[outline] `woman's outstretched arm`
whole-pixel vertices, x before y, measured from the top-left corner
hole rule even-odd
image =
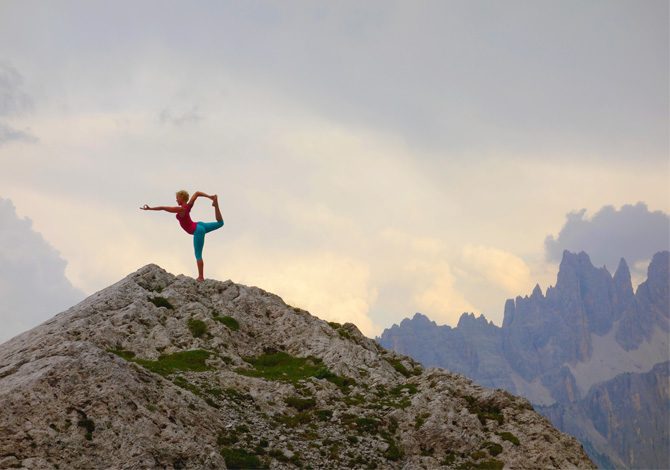
[[[173,213],[179,213],[182,209],[181,207],[175,206],[176,207],[168,206],[163,206],[151,207],[145,204],[144,206],[140,207],[140,209],[144,210],[165,211]]]
[[[191,198],[188,204],[191,205],[193,205],[197,198],[201,196],[203,197],[212,198],[212,196],[200,191],[196,191],[191,197]]]

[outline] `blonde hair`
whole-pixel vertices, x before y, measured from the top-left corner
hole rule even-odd
[[[181,191],[176,192],[176,196],[178,200],[185,202],[188,202],[189,198],[189,194],[188,192],[184,190],[179,190]]]

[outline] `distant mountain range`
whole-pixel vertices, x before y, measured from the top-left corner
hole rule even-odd
[[[442,367],[462,374],[487,387],[501,388],[529,399],[537,410],[546,416],[560,429],[577,437],[595,462],[603,468],[667,468],[670,457],[669,442],[670,392],[669,369],[670,294],[669,290],[670,252],[665,251],[654,254],[646,279],[634,293],[628,266],[622,258],[613,277],[605,268],[595,268],[585,252],[577,254],[564,251],[555,287],[549,287],[544,295],[537,285],[531,295],[506,301],[502,327],[495,326],[482,315],[463,314],[456,328],[438,325],[420,313],[384,331],[378,340],[382,346],[413,357],[424,365]]]

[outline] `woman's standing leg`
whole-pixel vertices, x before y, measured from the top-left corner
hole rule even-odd
[[[204,245],[204,239],[206,230],[202,223],[198,221],[196,229],[193,235],[193,240],[196,262],[198,269],[198,277],[196,280],[200,282],[204,280],[204,262],[202,258],[202,252]]]

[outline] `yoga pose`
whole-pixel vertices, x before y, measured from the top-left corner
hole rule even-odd
[[[176,193],[176,202],[180,205],[176,207],[166,206],[151,207],[146,204],[139,209],[146,210],[162,210],[176,214],[176,218],[178,219],[181,226],[186,232],[193,235],[193,241],[198,271],[198,276],[197,281],[201,282],[205,279],[203,274],[204,266],[204,262],[202,256],[205,234],[219,228],[224,224],[219,207],[217,195],[208,195],[199,191],[195,192],[189,201],[189,194],[186,190],[181,190]],[[209,198],[213,201],[212,205],[215,209],[216,222],[193,222],[190,216],[190,212],[196,200],[200,196]]]

